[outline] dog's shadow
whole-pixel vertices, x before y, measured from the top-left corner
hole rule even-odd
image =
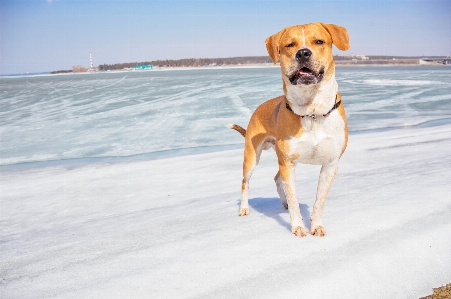
[[[249,204],[250,208],[268,217],[272,218],[278,222],[282,226],[286,227],[291,232],[291,227],[290,223],[280,216],[281,214],[286,213],[288,214],[288,210],[285,209],[282,205],[279,198],[273,198],[255,198],[249,199]],[[306,229],[310,231],[310,212],[307,204],[299,204],[301,216],[302,216]],[[238,201],[238,205],[240,204]]]

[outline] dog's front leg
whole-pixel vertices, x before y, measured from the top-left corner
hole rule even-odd
[[[302,216],[301,216],[298,202],[296,197],[295,182],[295,164],[291,162],[285,161],[279,161],[279,170],[284,186],[290,219],[292,233],[298,236],[303,237],[307,235],[307,231],[304,225]]]
[[[333,181],[336,175],[338,167],[338,162],[339,161],[325,165],[323,165],[320,172],[320,176],[318,184],[316,199],[314,205],[312,214],[310,219],[311,223],[310,234],[318,236],[324,236],[326,232],[322,222],[322,215],[325,202],[326,199]]]

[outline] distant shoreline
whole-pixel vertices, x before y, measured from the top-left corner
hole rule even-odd
[[[205,68],[225,68],[248,67],[270,66],[274,65],[272,59],[268,56],[248,56],[246,57],[212,58],[192,58],[173,60],[159,60],[140,62],[133,62],[109,64],[101,64],[96,67],[94,71],[120,71],[162,69],[181,69],[192,68],[196,69]],[[344,56],[335,55],[334,58],[336,65],[442,65],[446,62],[451,65],[450,59],[443,56],[429,56],[428,58],[417,56],[409,56],[365,55],[352,54]],[[50,72],[53,74],[60,73],[81,72],[88,72],[93,69],[87,69],[79,66],[75,66],[70,70],[62,70]]]
[[[189,66],[170,66],[154,67],[153,69],[143,70],[120,69],[116,70],[100,71],[92,72],[90,73],[133,72],[145,72],[158,71],[181,70],[187,70],[216,69],[231,69],[246,68],[275,67],[279,68],[281,64],[277,63],[257,63],[255,64],[242,64],[236,65],[232,64],[228,65],[203,66],[199,67]],[[370,62],[366,61],[362,62],[362,61],[353,62],[355,61],[344,61],[340,60],[335,62],[335,66],[416,66],[420,67],[427,66],[442,66],[446,67],[451,65],[446,65],[438,63],[424,64],[419,64],[417,59],[415,64],[415,61],[399,60],[378,60],[374,60]],[[85,72],[83,73],[72,73],[75,74],[85,74],[91,72]]]
[[[160,71],[181,70],[219,69],[251,68],[268,67],[280,67],[279,63],[275,64],[271,63],[257,63],[255,64],[242,64],[236,65],[232,64],[228,65],[203,66],[199,67],[189,66],[170,66],[154,67],[153,69],[145,70],[140,70],[122,69],[103,71],[97,71],[77,72],[59,71],[47,72],[15,74],[0,75],[0,78],[10,78],[26,76],[34,77],[35,76],[44,76],[53,75],[57,76],[78,74],[81,75],[85,74],[106,73],[138,72]],[[363,61],[335,60],[335,66],[416,66],[421,67],[426,66],[449,67],[450,64],[447,65],[439,63],[419,64],[418,60],[406,59],[401,60],[381,60]]]
[[[193,66],[161,67],[156,67],[152,69],[148,70],[136,70],[124,69],[103,71],[91,72],[94,73],[109,73],[132,72],[146,72],[159,71],[182,70],[204,70],[227,69],[256,68],[269,68],[274,67],[279,68],[281,64],[265,63],[260,64],[249,64],[233,65],[213,66],[191,67]],[[422,64],[410,62],[410,63],[404,61],[399,63],[399,61],[393,62],[390,61],[385,63],[378,61],[374,63],[359,63],[344,61],[335,61],[335,65],[340,67],[365,66],[375,66],[373,67],[382,66],[391,66],[395,67],[400,66],[419,66],[417,67],[431,66],[446,67],[451,65],[445,65],[437,63],[435,64]],[[85,74],[90,72],[84,73],[73,73],[76,74]]]
[[[449,66],[437,62],[425,64],[420,64],[418,59],[396,59],[394,60],[384,59],[376,60],[335,60],[335,65],[340,66]],[[265,67],[280,67],[279,63],[275,64],[271,62],[272,63],[260,63],[238,64],[216,65],[194,66],[155,66],[152,70],[170,70],[193,69],[217,69],[240,68]],[[140,70],[120,69],[115,70],[99,71],[100,72],[110,72],[133,71],[150,71],[148,70]]]

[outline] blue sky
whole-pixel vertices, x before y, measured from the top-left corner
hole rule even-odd
[[[449,55],[451,50],[451,0],[335,1],[308,0],[282,1],[237,0],[221,1],[206,0],[200,1],[155,1],[110,0],[96,1],[70,0],[0,0],[0,74],[35,72],[69,69],[74,65],[89,66],[89,52],[93,53],[94,65],[163,59],[250,56],[267,55],[264,40],[269,36],[288,26],[319,21],[338,24],[348,28],[352,48],[346,52],[333,49],[336,54],[351,53],[373,55]]]

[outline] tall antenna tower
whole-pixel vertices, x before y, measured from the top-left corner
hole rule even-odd
[[[90,70],[91,70],[95,69],[93,68],[92,53],[90,53]]]

